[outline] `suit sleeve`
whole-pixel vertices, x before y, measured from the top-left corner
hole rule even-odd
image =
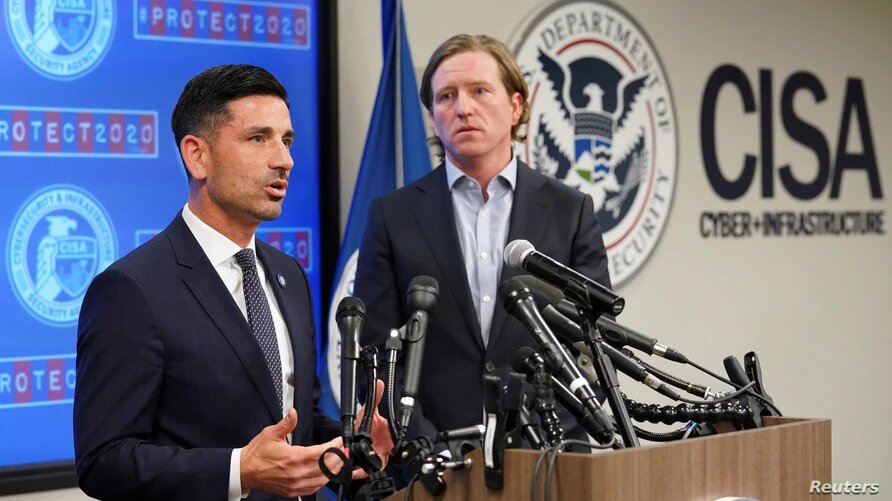
[[[354,294],[365,302],[367,314],[366,324],[361,337],[361,346],[376,346],[380,353],[384,353],[384,346],[391,328],[399,328],[405,321],[407,316],[403,299],[407,291],[398,291],[398,265],[395,261],[392,242],[385,220],[381,199],[376,199],[370,207],[367,225],[360,247],[354,289]],[[423,435],[433,438],[437,435],[437,429],[424,415],[420,402],[416,400],[408,437]],[[397,406],[402,392],[402,367],[398,364],[394,397]],[[380,412],[389,420],[393,419],[388,410],[386,397],[382,399]],[[362,395],[366,393],[364,378],[359,377],[358,386]]]
[[[583,198],[578,218],[579,222],[572,243],[570,267],[608,288],[612,288],[608,268],[608,260],[601,230],[594,210],[592,198],[586,194]]]
[[[185,448],[152,444],[151,438],[164,372],[164,348],[155,312],[144,290],[133,278],[120,271],[106,271],[98,276],[91,285],[83,302],[78,330],[76,367],[77,377],[74,405],[74,429],[76,468],[79,486],[90,496],[106,500],[192,499],[196,500],[227,499],[231,448]]]

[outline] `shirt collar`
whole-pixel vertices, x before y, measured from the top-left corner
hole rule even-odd
[[[512,192],[516,186],[517,168],[517,158],[512,149],[511,159],[495,177],[496,179],[500,177],[504,179],[509,185]],[[465,177],[469,177],[447,158],[445,158],[445,164],[447,181],[447,185],[451,191],[457,182]]]
[[[185,222],[213,266],[215,267],[227,260],[232,258],[241,248],[236,244],[201,220],[191,211],[187,202],[183,209],[182,215]],[[247,247],[250,248],[256,252],[255,239],[253,235]]]

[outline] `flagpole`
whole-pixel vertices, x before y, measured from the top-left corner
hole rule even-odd
[[[401,111],[402,107],[401,64],[401,0],[395,0],[395,18],[394,23],[395,29],[394,46],[395,94],[394,124],[396,188],[401,188],[404,184],[403,154],[402,143],[402,115]]]

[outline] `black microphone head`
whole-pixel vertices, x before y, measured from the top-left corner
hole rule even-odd
[[[407,293],[407,303],[409,311],[423,310],[429,312],[436,306],[439,292],[439,288],[437,280],[429,276],[424,275],[420,275],[413,278],[409,286]]]
[[[556,304],[565,299],[565,295],[559,289],[532,275],[520,275],[515,278],[522,282],[525,286],[529,288],[537,305],[540,310],[548,304]]]
[[[512,370],[525,374],[534,370],[531,360],[537,353],[532,347],[525,346],[518,349],[513,356],[511,364]]]
[[[738,359],[735,356],[731,355],[723,358],[723,364],[730,381],[739,387],[742,387],[746,385],[750,382],[743,368]]]
[[[540,311],[551,304],[550,298],[546,294],[540,290],[536,288],[532,287],[527,287],[530,292],[536,305],[536,308]]]
[[[518,271],[524,270],[523,263],[528,254],[536,249],[529,241],[523,239],[519,239],[508,243],[504,251],[504,262],[511,270]]]
[[[514,304],[519,300],[526,298],[531,297],[531,292],[524,284],[522,281],[516,278],[509,278],[501,283],[499,290],[499,294],[505,298],[503,304],[506,309],[510,311]]]
[[[340,322],[345,316],[358,316],[364,319],[366,311],[364,303],[360,298],[352,296],[347,296],[340,301],[336,312],[336,322]]]
[[[526,374],[533,374],[543,368],[548,374],[558,374],[561,369],[563,363],[558,355],[547,349],[541,353],[530,347],[521,347],[516,351],[512,361],[512,370]]]

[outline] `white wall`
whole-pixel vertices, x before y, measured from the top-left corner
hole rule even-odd
[[[892,359],[892,236],[785,238],[703,239],[698,231],[701,212],[720,210],[886,210],[888,219],[892,186],[892,100],[889,96],[892,78],[888,63],[892,6],[889,2],[771,1],[736,2],[629,0],[621,5],[648,34],[661,58],[673,93],[678,126],[678,171],[672,209],[660,243],[640,272],[619,288],[629,304],[619,320],[674,346],[720,373],[722,357],[755,349],[760,356],[768,390],[786,415],[828,417],[833,420],[833,479],[881,483],[883,493],[892,490],[892,433],[887,426],[891,412],[888,360]],[[777,109],[782,84],[795,71],[806,70],[818,76],[828,94],[825,102],[816,104],[804,95],[796,98],[796,109],[826,135],[835,156],[846,78],[862,78],[885,199],[870,200],[864,174],[845,173],[841,198],[831,202],[826,192],[811,202],[797,202],[776,185],[776,198],[762,201],[755,186],[737,202],[725,202],[712,191],[704,171],[699,134],[701,99],[706,82],[713,69],[727,62],[739,66],[757,87],[759,69],[771,69],[774,77],[775,164],[791,163],[803,180],[814,174],[815,156],[786,137]],[[339,1],[340,56],[342,220],[346,217],[381,65],[379,2]],[[540,4],[529,0],[455,0],[446,3],[423,0],[404,0],[408,36],[415,65],[423,68],[436,45],[457,32],[485,33],[506,41],[527,14]],[[739,96],[724,90],[719,118],[719,156],[725,165],[740,165],[742,152],[759,152],[757,115],[741,116]],[[626,390],[639,400],[660,401],[626,383]],[[860,141],[854,140],[848,150],[859,151]]]

